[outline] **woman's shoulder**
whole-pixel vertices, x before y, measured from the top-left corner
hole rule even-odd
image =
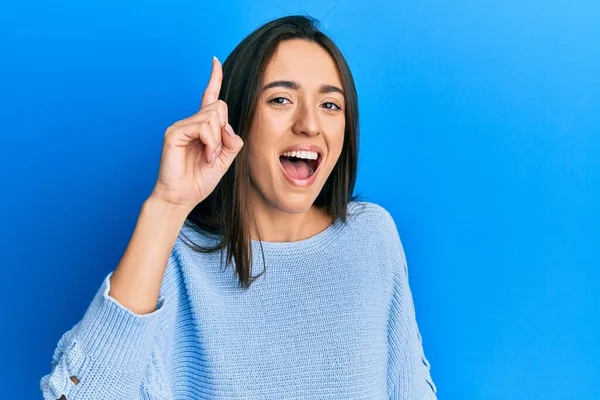
[[[356,200],[349,202],[348,208],[349,212],[353,212],[362,211],[376,213],[389,213],[384,207],[376,203],[368,201],[360,200]]]
[[[400,251],[403,255],[403,249],[398,229],[394,219],[389,211],[384,207],[376,203],[364,201],[355,201],[350,203],[348,209],[349,223],[355,227],[354,232],[360,235],[367,240],[376,239],[381,247],[389,249],[393,252]]]
[[[351,201],[348,206],[348,215],[349,219],[356,223],[380,228],[388,230],[391,229],[396,230],[395,222],[390,212],[385,208],[377,203],[365,201]]]
[[[169,259],[169,263],[173,265],[175,270],[184,270],[185,266],[196,265],[202,265],[209,269],[213,266],[220,263],[220,256],[222,252],[219,245],[221,241],[221,237],[217,235],[209,233],[186,221],[180,230],[171,252]],[[197,273],[200,269],[195,269]]]

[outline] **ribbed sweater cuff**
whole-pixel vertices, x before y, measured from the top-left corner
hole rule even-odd
[[[111,272],[105,279],[83,318],[77,326],[76,336],[84,355],[99,364],[123,371],[134,369],[149,360],[163,309],[162,305],[164,301],[162,295],[159,299],[156,310],[148,314],[137,314],[126,308],[113,298],[109,296]]]

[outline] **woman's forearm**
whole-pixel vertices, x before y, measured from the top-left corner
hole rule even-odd
[[[178,235],[188,214],[189,210],[167,204],[159,199],[151,196],[143,203],[133,235],[121,260],[110,279],[110,290],[109,295],[131,311],[137,314],[146,314],[156,310],[160,288],[168,260]]]

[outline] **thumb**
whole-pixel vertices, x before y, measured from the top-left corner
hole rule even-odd
[[[217,163],[222,165],[224,172],[228,169],[242,148],[244,144],[241,138],[235,133],[233,129],[228,122],[221,130],[222,140],[222,149],[218,158],[217,159]]]

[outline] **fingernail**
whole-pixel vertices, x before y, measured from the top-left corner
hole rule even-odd
[[[229,136],[233,137],[235,135],[235,131],[234,133],[232,126],[228,123],[225,128],[226,130],[229,135]]]
[[[215,56],[213,56],[213,62],[218,61],[218,58]]]

